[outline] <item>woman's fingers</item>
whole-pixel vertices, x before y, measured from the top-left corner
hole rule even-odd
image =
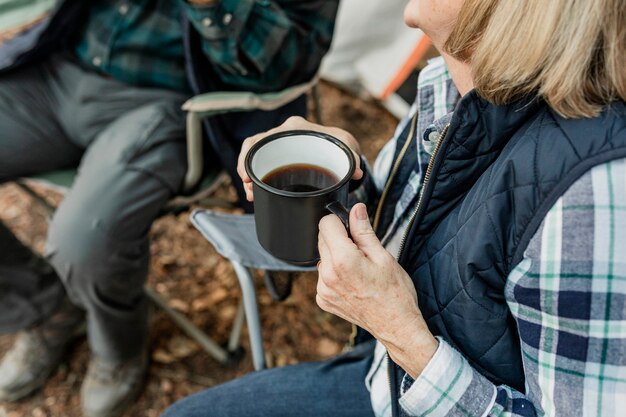
[[[292,116],[281,125],[268,131],[249,137],[243,142],[237,163],[237,172],[243,182],[245,187],[246,197],[248,201],[253,201],[252,181],[245,168],[245,161],[248,153],[255,144],[264,138],[270,135],[291,130],[310,130],[325,133],[335,137],[347,145],[352,151],[354,155],[356,166],[355,172],[352,178],[354,180],[358,180],[363,177],[364,173],[360,163],[360,146],[354,137],[348,132],[342,129],[333,127],[328,127],[312,123],[301,117],[297,116]]]
[[[357,249],[354,243],[349,237],[345,227],[339,218],[339,217],[333,214],[329,214],[320,220],[319,227],[320,234],[329,247],[335,257],[337,254],[334,250],[346,247]]]
[[[252,202],[253,202],[253,185],[250,181],[249,183],[244,183],[244,189],[246,196],[247,201]]]
[[[241,149],[240,153],[238,157],[237,172],[240,177],[244,183],[250,183],[251,179],[247,173],[245,166],[245,159],[250,149],[259,139],[259,135],[255,135],[246,139],[243,143]]]
[[[319,232],[318,237],[318,249],[320,256],[320,263],[321,261],[330,262],[331,260],[331,254],[325,241],[323,236]]]

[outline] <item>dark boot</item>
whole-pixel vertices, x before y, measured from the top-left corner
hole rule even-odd
[[[62,304],[45,322],[27,331],[20,332],[13,347],[4,357],[0,363],[0,401],[15,401],[30,394],[43,386],[49,377],[57,368],[61,362],[66,351],[77,335],[84,332],[84,313],[69,302],[69,300],[65,300]]]

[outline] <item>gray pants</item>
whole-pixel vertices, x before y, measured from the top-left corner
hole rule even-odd
[[[137,355],[147,341],[147,303],[142,288],[146,278],[149,264],[148,232],[162,205],[179,190],[186,168],[184,136],[184,116],[180,109],[184,96],[167,90],[132,87],[83,69],[69,58],[57,56],[45,62],[0,77],[0,183],[23,176],[68,167],[79,167],[79,174],[51,221],[44,261],[29,253],[0,223],[0,318],[0,331],[14,331],[21,327],[34,324],[57,306],[65,291],[74,303],[87,311],[89,343],[93,352],[108,360],[124,360]]]

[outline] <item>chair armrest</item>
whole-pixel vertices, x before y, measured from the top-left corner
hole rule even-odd
[[[278,92],[258,94],[247,92],[213,92],[194,96],[183,104],[182,109],[188,112],[187,117],[187,152],[188,166],[184,184],[184,190],[188,191],[196,185],[201,178],[203,169],[202,119],[210,116],[232,112],[256,110],[275,110],[293,101],[313,88],[318,83],[318,78],[316,77],[309,82],[291,87]]]
[[[237,111],[258,110],[274,110],[287,104],[311,90],[313,86],[317,84],[318,78],[316,77],[309,82],[290,87],[280,91],[260,94],[249,92],[215,92],[207,93],[195,96],[185,102],[182,107],[185,111],[198,113],[202,117],[212,116],[211,115]]]

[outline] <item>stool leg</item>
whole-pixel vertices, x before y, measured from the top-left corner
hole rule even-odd
[[[232,262],[242,290],[245,313],[249,333],[254,366],[255,370],[260,370],[266,368],[265,360],[259,313],[255,290],[252,276],[249,270],[238,262]]]
[[[165,312],[186,334],[194,340],[208,353],[221,363],[227,363],[229,359],[229,353],[221,347],[190,321],[181,314],[174,310],[154,291],[148,287],[144,288],[146,294],[151,301]]]
[[[245,313],[243,299],[239,303],[237,311],[230,335],[228,345],[228,352],[235,352],[240,346],[241,335],[243,326],[245,319]]]

